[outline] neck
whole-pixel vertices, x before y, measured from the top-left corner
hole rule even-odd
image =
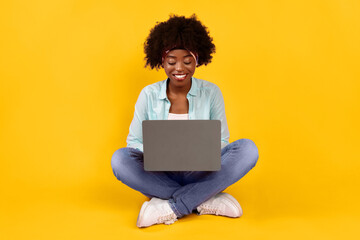
[[[177,95],[185,95],[185,97],[190,90],[191,88],[191,80],[190,83],[188,85],[181,87],[174,86],[168,78],[167,85],[167,93],[169,93]]]

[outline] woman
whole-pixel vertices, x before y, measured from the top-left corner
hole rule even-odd
[[[127,147],[117,150],[113,155],[111,163],[114,174],[118,180],[152,199],[143,203],[137,221],[137,227],[145,227],[157,224],[171,224],[185,215],[195,212],[199,215],[210,214],[232,217],[239,217],[243,214],[240,205],[233,196],[222,191],[240,179],[256,164],[258,157],[258,151],[256,145],[250,139],[242,139],[229,143],[229,133],[225,114],[224,101],[220,90],[215,84],[193,77],[196,67],[210,63],[215,49],[212,39],[209,35],[207,29],[197,18],[195,14],[188,18],[181,16],[171,15],[167,21],[159,23],[153,28],[145,42],[146,65],[156,69],[163,68],[168,78],[162,81],[146,86],[141,92],[135,105],[135,111],[127,139]],[[142,131],[142,120],[163,120],[165,119],[212,119],[221,120],[221,170],[214,172],[203,171],[181,172],[158,172],[144,171],[143,160]]]

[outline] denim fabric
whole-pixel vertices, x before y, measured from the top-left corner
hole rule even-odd
[[[166,94],[168,79],[162,81],[154,83],[143,88],[139,95],[136,104],[133,118],[129,128],[129,133],[127,137],[127,147],[137,148],[138,150],[143,151],[142,124],[143,120],[167,120],[171,104]],[[187,95],[189,106],[189,120],[197,119],[208,120],[221,120],[221,146],[222,148],[229,144],[229,133],[225,111],[224,100],[221,92],[218,86],[213,83],[192,77],[191,81],[192,81],[191,87]]]
[[[113,154],[111,161],[113,172],[116,178],[131,188],[136,190],[149,197],[155,197],[163,199],[168,199],[171,207],[175,213],[179,218],[193,212],[197,206],[228,187],[240,179],[250,170],[256,165],[259,156],[257,147],[253,141],[248,139],[240,139],[229,144],[221,150],[221,171],[207,171],[161,172],[144,170],[143,156],[143,152],[135,148],[131,148],[127,147],[119,149]]]

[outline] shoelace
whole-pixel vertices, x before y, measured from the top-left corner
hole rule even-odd
[[[202,206],[202,207],[200,211],[200,214],[213,214],[218,215],[220,212],[221,211],[217,208],[212,208],[206,205]]]
[[[157,221],[158,223],[171,224],[175,222],[176,220],[177,222],[177,220],[176,216],[172,213],[171,214],[160,216],[158,217]]]

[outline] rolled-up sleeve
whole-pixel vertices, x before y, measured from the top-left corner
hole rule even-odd
[[[219,87],[215,85],[213,98],[211,103],[210,118],[212,120],[220,120],[221,122],[221,148],[223,148],[227,145],[229,144],[229,138],[230,136],[226,118],[224,101],[223,96]]]
[[[136,102],[135,107],[134,115],[132,121],[130,125],[129,132],[126,142],[127,142],[127,147],[130,147],[138,149],[143,152],[143,147],[142,126],[142,121],[148,119],[147,112],[147,95],[145,91],[145,89],[142,89]]]

